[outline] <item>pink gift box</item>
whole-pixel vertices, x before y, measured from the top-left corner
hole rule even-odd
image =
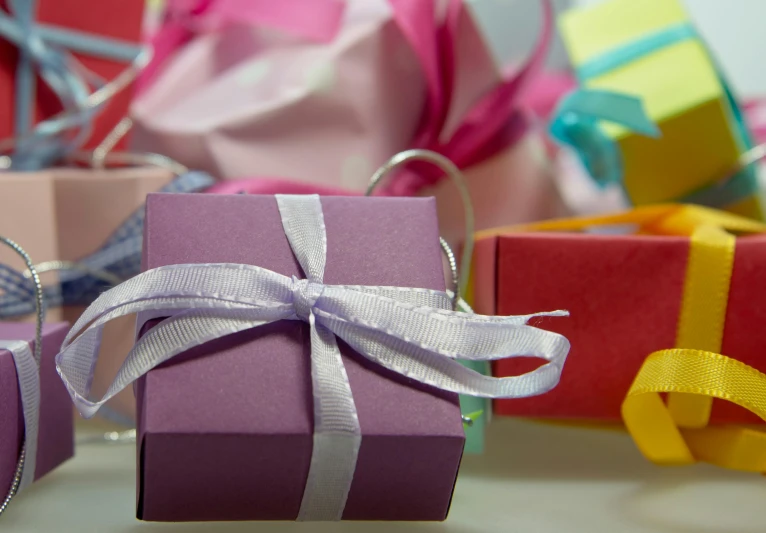
[[[312,452],[313,419],[308,325],[299,321],[283,321],[212,341],[180,355],[149,372],[137,385],[138,437],[138,518],[156,521],[241,520],[293,520],[298,514]],[[361,447],[343,518],[347,520],[443,520],[447,514],[465,440],[457,395],[437,391],[369,363],[342,342],[340,346],[363,432]],[[434,199],[325,197],[321,198],[327,232],[327,263],[323,280],[329,284],[383,285],[445,289]],[[230,262],[257,265],[288,276],[303,277],[284,232],[274,197],[251,195],[179,195],[155,194],[148,196],[144,256],[145,269],[180,263]]]
[[[0,172],[0,198],[13,198],[0,208],[0,234],[16,241],[28,252],[34,263],[56,260],[76,261],[98,250],[116,229],[136,210],[142,206],[148,193],[159,190],[174,178],[172,171],[157,167],[109,169],[54,168],[36,172]],[[134,340],[134,320],[126,317],[111,324],[105,329],[103,342],[113,354],[127,353]],[[114,373],[122,363],[121,359],[104,357],[95,378],[95,390],[101,393],[106,377]],[[125,391],[112,400],[110,407],[129,419],[134,418],[134,403],[131,391]],[[49,320],[61,319],[74,323],[85,308],[78,306],[49,309],[47,316]],[[0,262],[20,271],[25,269],[23,262],[12,250],[1,247]],[[55,284],[57,277],[55,271],[42,274],[43,284]]]
[[[40,479],[74,455],[74,434],[72,405],[67,392],[57,373],[54,359],[59,350],[68,330],[68,323],[49,323],[44,325],[42,353],[40,368],[40,402],[38,445],[36,457],[35,480]],[[24,421],[17,373],[12,354],[8,350],[0,349],[0,498],[4,498],[9,491],[19,458],[24,436]],[[34,350],[35,324],[1,322],[0,327],[0,340],[18,340],[30,343],[31,349]]]

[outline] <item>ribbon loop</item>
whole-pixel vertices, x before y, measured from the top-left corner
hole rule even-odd
[[[551,135],[557,140],[574,148],[591,176],[599,186],[622,181],[623,169],[619,148],[611,138],[602,132],[594,122],[594,118],[619,124],[636,133],[651,137],[659,137],[659,132],[649,118],[641,118],[640,99],[631,96],[612,93],[616,97],[623,97],[626,102],[600,101],[604,91],[589,89],[581,89],[573,92],[570,96],[577,100],[576,105],[565,97],[551,125]],[[703,46],[696,30],[689,22],[679,22],[647,34],[595,56],[576,67],[577,78],[582,83],[607,75],[636,61],[683,42],[697,40]],[[713,206],[723,206],[735,204],[755,194],[758,188],[753,169],[744,167],[732,175],[719,176],[713,183],[688,192],[673,201]],[[741,110],[727,82],[713,58],[712,65],[723,93],[723,108],[729,119],[732,137],[744,149],[752,148],[753,143]],[[576,111],[575,115],[570,115],[567,106],[573,106]],[[616,112],[622,116],[608,118]]]
[[[525,325],[529,317],[487,317],[452,311],[450,298],[446,293],[418,288],[324,285],[322,281],[326,258],[326,233],[319,196],[276,196],[285,234],[307,278],[298,280],[255,266],[235,264],[195,264],[166,266],[149,270],[99,296],[74,325],[57,357],[57,369],[81,414],[91,417],[105,401],[157,365],[194,346],[239,331],[286,319],[299,319],[309,323],[311,332],[311,365],[314,402],[314,446],[299,520],[340,520],[355,469],[362,436],[353,396],[336,338],[340,338],[368,360],[439,389],[488,397],[525,397],[545,392],[557,384],[570,345],[563,336]],[[88,399],[102,328],[109,320],[130,313],[151,311],[168,317],[137,341],[102,400]],[[519,355],[540,357],[548,363],[527,374],[500,379],[482,375],[460,365],[455,359],[491,360]],[[566,313],[554,312],[542,316],[561,316]]]
[[[616,144],[602,129],[599,123],[604,121],[619,125],[637,133],[651,137],[660,137],[660,132],[656,125],[647,115],[640,99],[632,96],[606,91],[581,89],[573,92],[563,98],[559,104],[553,121],[550,126],[550,133],[558,141],[573,148],[592,177],[599,186],[603,187],[613,183],[621,183],[623,176],[623,164],[619,148]]]
[[[659,227],[691,232],[690,247],[681,309],[678,321],[675,349],[662,350],[649,355],[636,376],[622,406],[622,414],[626,427],[643,454],[653,462],[661,464],[689,464],[701,460],[724,467],[763,472],[766,434],[741,428],[707,428],[714,398],[731,401],[757,414],[766,420],[766,404],[763,400],[763,392],[766,388],[766,376],[755,369],[721,354],[730,283],[734,264],[736,237],[724,229],[764,231],[761,224],[697,207],[687,209],[657,223]],[[667,393],[667,405],[660,397],[659,393]]]
[[[750,471],[766,472],[764,446],[766,433],[737,427],[721,428],[684,429],[674,420],[672,412],[658,394],[663,393],[692,395],[709,400],[716,398],[729,401],[749,410],[766,421],[766,401],[762,392],[766,389],[766,375],[749,366],[721,354],[691,349],[672,349],[652,353],[643,364],[622,406],[622,415],[627,428],[642,453],[653,462],[666,465],[689,464],[701,460],[724,467]]]

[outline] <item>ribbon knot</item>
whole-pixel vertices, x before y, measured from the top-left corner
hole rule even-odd
[[[558,383],[570,343],[563,336],[527,325],[533,316],[563,316],[563,311],[523,316],[493,317],[452,311],[448,295],[443,291],[403,287],[332,285],[322,283],[327,255],[327,237],[320,196],[276,196],[285,236],[307,279],[299,279],[247,264],[198,264],[172,265],[151,269],[102,294],[82,315],[69,333],[56,359],[58,372],[81,414],[92,416],[107,400],[157,365],[194,346],[230,334],[298,316],[310,323],[311,379],[314,409],[314,433],[312,455],[298,520],[341,520],[355,471],[362,433],[348,376],[337,342],[338,337],[363,357],[398,374],[442,390],[488,398],[519,398],[545,393]],[[139,312],[139,322],[158,312],[167,318],[139,339],[101,400],[88,399],[103,328],[110,319]],[[539,357],[547,363],[524,375],[501,378],[485,376],[464,366],[456,359],[486,361],[515,356]]]
[[[309,322],[311,311],[324,290],[324,284],[316,282],[306,279],[300,279],[294,276],[292,278],[291,290],[293,297],[293,304],[295,308],[296,315],[302,320]]]

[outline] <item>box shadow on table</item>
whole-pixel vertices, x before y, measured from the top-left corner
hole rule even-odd
[[[244,533],[256,530],[266,533],[356,533],[362,531],[369,533],[479,533],[481,528],[471,529],[448,521],[444,522],[310,522],[303,523],[297,522],[229,522],[205,523],[137,523],[130,529],[130,533],[165,533],[177,531],[187,533]]]
[[[701,464],[698,469],[665,469],[667,475],[644,482],[617,500],[615,510],[624,521],[649,531],[661,531],[671,533],[761,533],[764,529],[763,509],[762,502],[766,494],[762,476],[756,474],[731,472]],[[744,485],[742,476],[749,476]]]
[[[639,480],[643,481],[700,479],[711,480],[727,480],[738,479],[747,474],[701,465],[678,467],[661,467],[654,465],[643,457],[626,432],[615,427],[576,426],[572,424],[494,417],[488,429],[486,452],[482,455],[465,455],[461,467],[461,475],[469,475],[473,477],[562,481],[609,480]]]

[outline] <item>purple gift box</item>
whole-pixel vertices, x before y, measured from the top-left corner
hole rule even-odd
[[[36,457],[35,480],[41,478],[74,455],[74,437],[72,404],[68,394],[57,373],[54,359],[68,331],[68,323],[50,323],[43,326],[43,340],[40,370],[40,404],[38,445]],[[0,348],[0,498],[4,498],[10,488],[19,458],[24,436],[24,418],[16,368],[11,351]],[[35,323],[14,323],[2,322],[0,326],[0,340],[17,340],[28,342],[34,351]]]
[[[312,453],[313,417],[308,323],[283,321],[207,342],[155,368],[137,382],[138,464],[137,514],[140,519],[156,521],[261,520],[294,520],[298,515]],[[340,341],[340,346],[362,429],[362,442],[343,520],[445,520],[465,443],[457,395],[436,390],[368,362]],[[322,197],[321,201],[327,230],[327,263],[323,280],[328,284],[384,285],[445,290],[434,199],[425,198]],[[260,266],[288,276],[304,277],[286,238],[274,196],[152,194],[147,198],[143,268],[186,263],[241,263]]]

